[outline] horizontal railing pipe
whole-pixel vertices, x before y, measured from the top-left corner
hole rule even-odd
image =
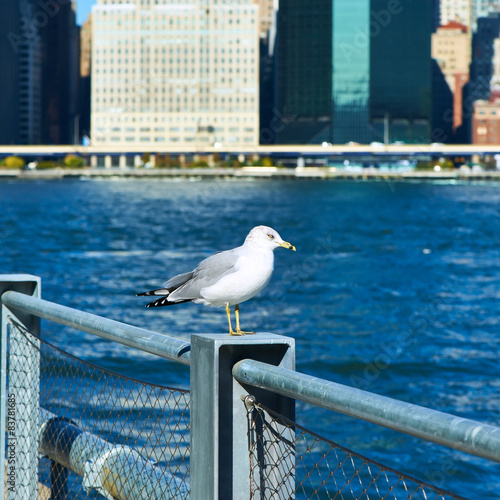
[[[190,343],[185,341],[102,317],[48,301],[12,291],[8,291],[2,294],[1,299],[4,305],[11,309],[18,310],[86,332],[110,340],[186,365],[190,365]]]
[[[234,378],[240,383],[267,390],[366,421],[471,454],[498,462],[500,462],[500,428],[390,398],[347,386],[253,360],[246,359],[236,363],[232,371]]]

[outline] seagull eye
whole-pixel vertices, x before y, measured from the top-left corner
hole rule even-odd
[[[268,234],[268,236],[270,239],[274,239],[274,235],[270,234]]]

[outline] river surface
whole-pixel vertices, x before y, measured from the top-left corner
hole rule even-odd
[[[241,306],[242,328],[287,335],[296,339],[297,367],[299,371],[395,398],[500,426],[500,184],[490,183],[369,182],[290,180],[282,181],[118,180],[18,181],[0,182],[1,273],[31,273],[42,277],[42,298],[184,339],[195,333],[224,333],[228,327],[224,310],[189,304],[145,310],[146,300],[134,294],[160,286],[169,276],[188,271],[214,251],[240,246],[253,225],[270,225],[297,247],[297,253],[279,249],[275,253],[275,272],[269,285],[259,296]],[[297,421],[315,432],[388,465],[471,499],[500,499],[500,465],[300,403],[297,407]],[[43,337],[75,355],[109,369],[142,379],[181,388],[189,387],[188,368],[43,321]]]

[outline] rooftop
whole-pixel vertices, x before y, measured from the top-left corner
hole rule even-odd
[[[469,30],[467,26],[458,22],[454,21],[450,21],[445,25],[439,26],[438,31],[443,30],[459,30],[463,32],[463,33],[467,33]]]

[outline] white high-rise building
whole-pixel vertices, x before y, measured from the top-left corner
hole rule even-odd
[[[499,91],[500,89],[500,38],[496,38],[494,41],[494,45],[492,65],[493,72],[492,77],[490,82],[490,86],[492,90]]]
[[[456,21],[471,28],[471,32],[477,30],[477,19],[480,17],[486,17],[491,13],[500,13],[500,0],[440,0],[440,25],[442,26],[451,21]]]
[[[477,18],[482,17],[487,17],[491,13],[500,13],[500,0],[472,0],[472,15],[473,29],[475,30],[477,27]]]
[[[472,25],[472,0],[440,0],[440,25],[442,26],[446,25],[451,21],[456,21],[470,28]]]
[[[94,145],[129,145],[133,144],[187,147],[257,145],[259,136],[259,8],[253,0],[99,0],[92,12],[93,24],[91,122],[91,140]]]

